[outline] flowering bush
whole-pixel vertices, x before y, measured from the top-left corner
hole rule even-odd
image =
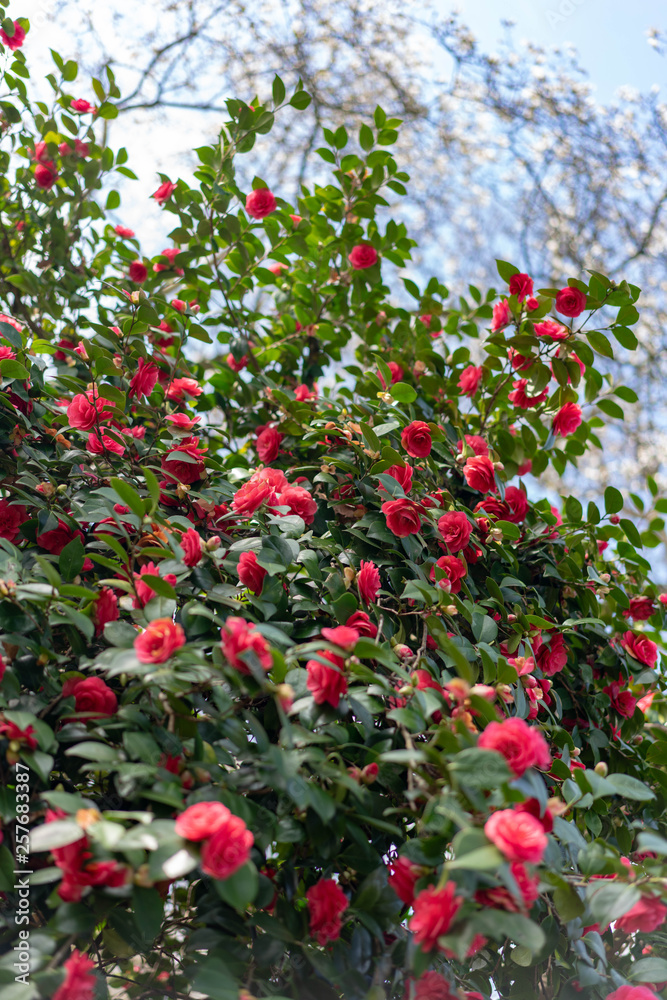
[[[590,272],[544,290],[510,263],[497,262],[503,288],[454,300],[436,277],[422,287],[395,272],[409,262],[413,241],[387,210],[389,192],[403,196],[407,179],[389,150],[401,125],[379,109],[353,142],[343,128],[327,131],[319,155],[332,168],[330,181],[289,204],[261,178],[242,190],[234,165],[275,122],[309,104],[302,88],[289,98],[277,77],[270,102],[232,100],[219,143],[197,149],[196,187],[162,176],[152,203],[173,216],[172,246],[147,259],[132,231],[107,216],[121,205],[111,175],[130,175],[125,152],[104,147],[101,121],[115,115],[113,75],[91,84],[98,104],[70,91],[77,67],[55,55],[54,106],[29,104],[21,45],[9,45],[13,61],[5,75],[2,231],[0,589],[0,717],[3,937],[8,953],[23,942],[16,871],[29,870],[31,965],[0,970],[14,997],[120,997],[344,997],[348,1000],[573,996],[646,1000],[667,980],[664,957],[667,755],[658,643],[665,612],[635,525],[618,515],[624,499],[613,486],[585,512],[575,496],[555,507],[520,477],[578,462],[600,424],[586,409],[633,396],[597,371],[596,359],[637,320],[638,288]]]

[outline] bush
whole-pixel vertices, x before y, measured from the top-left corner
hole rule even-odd
[[[436,277],[422,289],[395,271],[410,261],[414,242],[391,218],[390,191],[403,196],[407,179],[389,150],[401,125],[378,109],[355,141],[340,127],[317,152],[331,168],[329,179],[290,205],[258,178],[243,192],[236,181],[235,160],[271,129],[276,114],[296,116],[310,98],[274,80],[272,101],[232,101],[219,142],[198,149],[197,187],[164,176],[152,199],[175,217],[170,247],[146,259],[134,234],[108,219],[120,204],[113,173],[131,176],[125,151],[105,147],[101,120],[115,116],[115,80],[93,81],[97,110],[71,89],[78,67],[54,54],[53,107],[29,99],[21,47],[5,75],[2,232],[0,560],[2,817],[3,939],[8,954],[0,973],[13,998],[249,997],[444,1000],[450,997],[585,997],[647,1000],[667,977],[667,961],[659,955],[665,916],[665,704],[657,661],[664,611],[638,533],[614,487],[605,493],[605,512],[568,496],[560,510],[507,481],[578,461],[601,423],[584,415],[593,402],[613,416],[632,395],[595,369],[611,335],[627,345],[640,289],[593,272],[539,292],[514,265],[498,261],[501,294],[472,287],[456,303]],[[25,892],[13,870],[29,871],[30,920],[22,920]],[[20,965],[28,932],[32,966]]]

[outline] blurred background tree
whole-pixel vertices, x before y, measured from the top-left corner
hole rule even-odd
[[[495,55],[485,52],[459,18],[427,0],[418,5],[392,0],[275,0],[270,4],[254,0],[177,0],[164,6],[118,1],[111,10],[90,0],[41,0],[36,17],[56,18],[59,30],[69,32],[73,57],[96,76],[110,63],[126,96],[111,130],[123,130],[131,119],[150,137],[152,128],[168,126],[173,147],[183,151],[183,168],[196,130],[204,141],[217,132],[228,95],[267,94],[276,72],[292,85],[300,77],[314,100],[295,130],[276,122],[281,141],[270,145],[270,162],[258,144],[252,168],[293,199],[300,183],[315,181],[308,153],[320,143],[321,127],[354,126],[368,119],[379,97],[386,112],[405,120],[396,154],[411,177],[410,230],[418,240],[424,257],[414,263],[438,274],[454,293],[466,292],[461,275],[494,281],[483,267],[495,257],[509,259],[533,275],[537,287],[560,286],[566,277],[603,266],[611,277],[622,274],[643,288],[642,320],[636,332],[641,347],[628,362],[619,348],[608,368],[637,393],[640,402],[604,432],[603,449],[582,460],[579,493],[595,498],[609,484],[635,491],[646,504],[645,519],[662,529],[645,478],[653,476],[659,497],[667,492],[667,473],[661,462],[667,446],[667,185],[664,168],[667,139],[667,107],[655,90],[644,94],[624,89],[608,104],[600,103],[572,47],[546,49],[516,40],[509,22]],[[554,474],[550,484],[555,492],[568,488]],[[657,31],[648,41],[660,52],[662,41]],[[123,60],[110,55],[124,49]]]

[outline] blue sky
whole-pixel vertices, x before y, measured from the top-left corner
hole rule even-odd
[[[667,59],[658,55],[648,44],[646,33],[649,28],[667,29],[667,5],[664,0],[640,0],[636,4],[625,0],[499,0],[438,0],[438,7],[448,14],[455,6],[461,13],[463,22],[469,26],[485,50],[492,50],[502,34],[501,20],[513,20],[516,24],[515,33],[517,38],[527,38],[546,46],[572,42],[579,51],[581,63],[596,86],[598,98],[604,102],[609,101],[619,86],[628,85],[644,90],[657,83],[667,93]]]

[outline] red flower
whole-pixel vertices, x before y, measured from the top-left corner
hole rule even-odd
[[[86,99],[75,99],[70,102],[70,106],[72,110],[81,113],[88,113],[93,112],[96,110],[94,105],[90,104]]]
[[[193,842],[201,841],[213,835],[232,814],[229,809],[220,802],[214,801],[203,801],[190,806],[178,816],[175,826],[175,831],[177,835]]]
[[[607,996],[606,1000],[661,1000],[654,992],[646,986],[638,985],[640,986],[623,985]]]
[[[63,963],[66,974],[65,979],[53,996],[52,1000],[93,1000],[95,992],[96,977],[91,973],[96,964],[75,948],[70,957]]]
[[[266,426],[258,435],[255,443],[255,447],[259,460],[263,463],[270,463],[277,458],[284,435],[271,426]]]
[[[139,258],[130,263],[128,271],[129,278],[136,283],[142,283],[147,279],[148,273],[147,267]]]
[[[22,730],[17,724],[11,721],[0,721],[0,736],[4,736],[9,742],[18,742],[30,750],[36,749],[38,745],[37,739],[32,735],[35,731],[33,725],[29,725]]]
[[[348,900],[340,886],[332,879],[321,879],[313,886],[307,890],[306,895],[309,913],[309,928],[311,937],[315,937],[320,945],[339,938],[342,925],[342,915],[349,906]]]
[[[570,330],[559,322],[554,320],[546,320],[533,326],[536,336],[548,337],[554,340],[563,340],[570,336]]]
[[[463,474],[467,484],[471,488],[481,492],[488,492],[495,491],[496,487],[495,482],[495,469],[492,460],[485,456],[476,456],[467,459],[463,469]]]
[[[191,484],[202,478],[205,473],[205,467],[202,457],[207,448],[199,448],[199,438],[191,437],[184,440],[178,445],[161,456],[161,468],[168,479],[186,484]],[[178,457],[182,455],[186,455],[195,461],[185,461]]]
[[[444,571],[445,575],[438,581],[437,585],[442,589],[448,590],[449,593],[456,594],[460,592],[461,588],[461,580],[465,578],[467,571],[465,564],[455,556],[451,555],[446,555],[440,557],[430,571],[430,579],[434,582],[436,581],[435,566]],[[449,589],[446,587],[449,583]]]
[[[322,637],[327,641],[347,651],[351,651],[359,640],[361,634],[357,629],[342,625],[334,628],[322,628],[321,633]]]
[[[223,880],[228,878],[248,861],[254,841],[254,835],[248,829],[243,819],[230,812],[216,828],[210,837],[204,841],[201,853],[201,870],[215,879]]]
[[[248,214],[254,218],[260,220],[267,216],[275,211],[277,206],[275,197],[271,191],[267,188],[258,188],[247,195],[245,207]]]
[[[398,482],[406,494],[410,492],[412,485],[413,468],[406,463],[405,465],[394,465],[385,470],[383,474],[391,476]],[[378,489],[382,491],[386,492],[384,485],[379,485]]]
[[[402,380],[404,375],[404,370],[400,365],[392,361],[390,361],[386,364],[390,371],[391,377],[391,384],[395,384],[397,382]],[[377,375],[384,389],[387,388],[384,377],[381,372],[378,371]]]
[[[175,401],[180,402],[184,401],[186,395],[196,398],[201,395],[203,390],[196,380],[187,377],[177,378],[172,379],[166,393],[166,398]]]
[[[496,332],[502,329],[511,322],[512,316],[509,307],[508,299],[503,299],[493,307],[493,315],[491,331]]]
[[[421,946],[424,952],[431,951],[437,944],[439,937],[447,934],[463,901],[463,897],[455,895],[456,888],[454,882],[448,882],[443,889],[428,888],[420,892],[414,903],[414,914],[410,921],[409,926],[414,935],[415,943]]]
[[[146,603],[154,597],[155,593],[148,583],[143,582],[142,577],[147,575],[154,576],[159,576],[159,569],[153,562],[149,562],[140,568],[139,573],[133,573],[134,586],[136,595],[133,599],[133,608],[139,608],[144,607]],[[178,583],[175,574],[167,574],[162,578],[173,587]]]
[[[530,876],[524,864],[516,861],[510,864],[510,871],[518,887],[520,894],[518,898],[503,886],[482,890],[475,893],[475,900],[484,907],[488,907],[505,910],[509,912],[524,912],[529,911],[539,896],[539,879],[535,876]]]
[[[412,905],[415,897],[414,892],[415,884],[424,873],[424,869],[420,866],[413,863],[405,856],[399,856],[391,863],[388,883],[404,904],[408,906]]]
[[[252,652],[258,659],[261,666],[265,671],[269,671],[274,664],[269,645],[266,640],[254,626],[240,617],[229,616],[221,630],[221,644],[223,654],[231,666],[235,668],[241,674],[250,676],[250,670],[246,662],[241,658],[242,654]]]
[[[226,362],[233,371],[238,373],[248,365],[249,361],[249,357],[246,353],[237,361],[234,356],[230,351],[226,358]]]
[[[526,409],[538,406],[547,398],[548,393],[547,389],[535,396],[530,396],[526,394],[527,379],[521,379],[513,383],[513,391],[509,393],[509,401],[513,403],[516,408]]]
[[[62,694],[64,698],[75,697],[75,712],[84,713],[91,719],[112,716],[117,712],[117,698],[115,694],[101,678],[95,676],[87,678],[72,677],[67,680],[63,686]]]
[[[354,269],[358,270],[370,268],[376,264],[378,259],[377,251],[373,247],[368,244],[358,244],[352,250],[348,256],[348,260]]]
[[[621,640],[621,645],[630,656],[642,663],[650,667],[654,667],[657,661],[658,655],[656,643],[641,634],[637,634],[630,631],[626,631]]]
[[[93,606],[93,618],[96,628],[96,635],[100,635],[103,633],[105,624],[117,620],[119,616],[118,600],[113,591],[108,587],[102,587],[99,591]]]
[[[615,681],[602,689],[609,697],[611,701],[611,707],[620,715],[626,718],[631,718],[634,713],[637,703],[637,699],[633,696],[629,690],[622,690],[620,683]]]
[[[0,538],[13,542],[18,535],[20,527],[28,518],[28,513],[26,507],[20,504],[12,504],[8,499],[0,499]]]
[[[422,509],[420,505],[406,498],[400,498],[382,503],[381,510],[385,514],[388,529],[397,537],[404,537],[420,531],[422,522]]]
[[[26,33],[24,29],[19,22],[15,20],[13,23],[14,27],[14,33],[10,37],[4,29],[0,29],[0,38],[3,44],[13,51],[17,50],[22,46],[25,39]]]
[[[131,238],[135,236],[135,233],[132,229],[119,225],[114,228],[114,232],[122,238]]]
[[[152,196],[159,204],[164,204],[171,196],[178,185],[167,180],[161,184]]]
[[[307,675],[307,688],[312,693],[316,704],[329,703],[334,709],[338,706],[341,696],[347,693],[347,681],[343,672],[344,663],[343,659],[331,652],[323,651],[317,654],[334,666],[327,666],[317,660],[309,660],[306,665]]]
[[[578,405],[572,402],[566,402],[558,411],[554,417],[552,426],[555,434],[563,436],[566,436],[574,432],[580,425],[582,421],[582,410]]]
[[[184,532],[180,538],[180,545],[184,553],[184,562],[186,566],[192,567],[198,564],[202,557],[202,541],[200,536],[196,530],[191,528]]]
[[[656,609],[651,597],[645,595],[642,596],[630,598],[629,603],[629,608],[622,611],[623,616],[627,618],[632,618],[636,621],[641,621],[648,620],[655,613]]]
[[[308,490],[302,487],[296,486],[289,486],[279,494],[276,503],[279,506],[287,506],[291,514],[299,515],[304,521],[306,525],[312,524],[317,512],[317,504]]]
[[[469,435],[465,434],[465,442],[472,450],[476,456],[488,457],[489,453],[489,447],[482,437],[475,435]],[[463,440],[459,440],[457,443],[457,450],[460,455],[463,451]]]
[[[449,982],[440,974],[434,971],[425,971],[417,982],[410,978],[406,981],[406,988],[404,1000],[456,1000],[457,994],[452,992]],[[480,995],[480,1000],[484,999]]]
[[[256,594],[260,593],[262,589],[264,579],[267,574],[267,570],[259,565],[255,552],[248,551],[241,554],[237,567],[240,583]]]
[[[444,541],[451,553],[455,553],[460,551],[468,545],[473,528],[465,513],[458,511],[450,511],[442,516],[438,521],[438,529]]]
[[[493,813],[485,823],[484,831],[489,840],[494,844],[509,861],[520,861],[537,864],[541,861],[548,844],[547,836],[540,821],[529,813],[505,809]]]
[[[568,652],[564,637],[559,633],[548,633],[549,642],[548,644],[539,636],[539,649],[537,649],[537,665],[546,676],[550,677],[562,671],[567,661]],[[538,645],[537,638],[532,642],[535,649]]]
[[[523,719],[516,717],[499,722],[490,722],[478,740],[478,748],[495,751],[503,756],[516,776],[520,777],[530,768],[535,766],[545,769],[549,767],[551,759],[548,747],[540,730],[533,726],[529,726]]]
[[[511,276],[509,287],[509,291],[511,295],[516,295],[519,303],[522,303],[527,297],[532,295],[533,289],[533,280],[526,273],[517,273]]]
[[[125,448],[121,443],[106,433],[107,428],[100,428],[100,434],[91,432],[88,437],[86,445],[86,449],[89,453],[103,455],[106,451],[123,456]]]
[[[252,515],[264,502],[276,504],[277,500],[276,488],[266,479],[257,479],[253,477],[237,491],[232,501],[232,508],[242,515]]]
[[[356,611],[348,618],[345,624],[350,628],[354,629],[358,632],[360,636],[364,636],[372,638],[376,638],[378,630],[374,623],[372,623],[367,613],[363,611]]]
[[[358,588],[361,599],[368,604],[374,601],[380,588],[380,577],[379,572],[375,564],[371,561],[366,561],[362,560],[356,578]]]
[[[162,618],[151,621],[147,627],[134,641],[134,648],[138,659],[143,663],[162,663],[168,660],[181,647],[185,644],[185,635],[180,625],[176,624],[169,618]]]
[[[51,160],[38,162],[35,167],[35,179],[38,187],[47,190],[51,188],[57,179],[57,172]]]
[[[159,371],[156,365],[142,357],[138,358],[138,367],[137,371],[130,381],[130,387],[128,393],[128,398],[135,396],[139,397],[144,396],[150,396],[157,381],[158,377]]]
[[[403,447],[411,457],[420,458],[426,457],[430,454],[432,447],[432,443],[431,432],[428,424],[422,421],[414,421],[401,431],[401,442]]]
[[[463,370],[459,378],[457,385],[461,389],[463,394],[471,397],[475,395],[478,390],[483,378],[484,373],[483,368],[470,365]]]
[[[649,895],[643,895],[641,899],[626,913],[616,920],[616,928],[626,934],[631,934],[639,931],[643,933],[651,933],[663,924],[667,916],[667,907],[660,902],[657,898]]]
[[[579,316],[585,310],[587,301],[585,293],[574,287],[565,287],[558,292],[555,302],[555,307],[557,311],[563,315],[574,318]]]
[[[48,531],[36,536],[36,540],[37,544],[52,554],[59,555],[68,543],[78,536],[83,542],[83,534],[79,531],[75,531],[63,521],[58,518],[58,528]]]

